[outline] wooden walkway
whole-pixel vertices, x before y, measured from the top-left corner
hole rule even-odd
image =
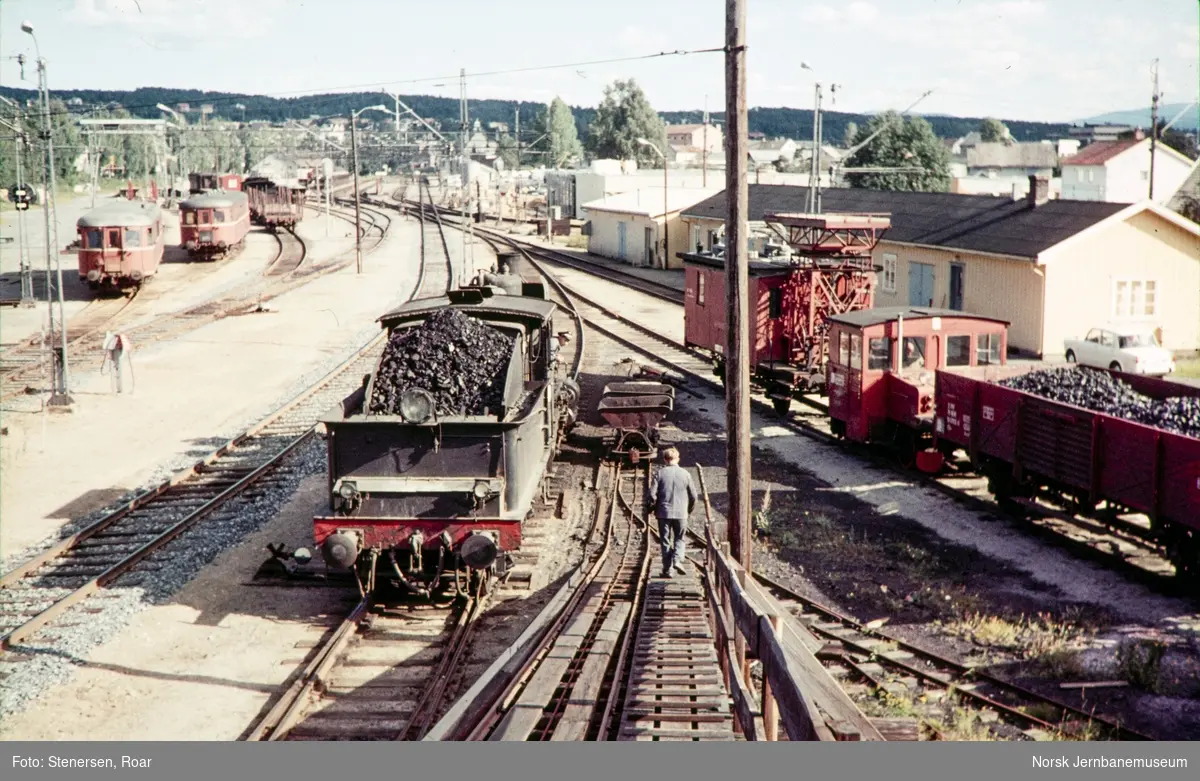
[[[654,741],[732,741],[745,739],[734,728],[731,700],[725,686],[716,651],[704,588],[693,566],[689,562],[686,576],[675,573],[672,579],[656,577],[647,583],[637,634],[631,656],[619,734],[619,740]]]

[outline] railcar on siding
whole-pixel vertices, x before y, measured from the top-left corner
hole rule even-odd
[[[179,203],[181,244],[191,256],[209,259],[230,254],[242,248],[250,226],[250,219],[247,195],[238,191],[212,191],[193,196]]]
[[[80,246],[78,253],[78,267],[80,279],[94,289],[108,288],[114,290],[139,286],[156,274],[163,257],[165,244],[161,209],[152,202],[120,200],[93,210],[77,221]]]

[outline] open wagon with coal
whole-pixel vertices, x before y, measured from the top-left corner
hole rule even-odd
[[[1090,517],[1160,544],[1174,561],[1178,576],[1200,584],[1200,387],[1143,376],[1074,366],[1066,368],[1036,369],[1007,377],[987,377],[960,370],[937,371],[936,431],[939,442],[963,449],[989,481],[989,489],[1006,509],[1019,513],[1039,502],[1057,506],[1072,514]]]
[[[380,318],[390,337],[377,367],[360,388],[322,419],[328,441],[330,514],[314,518],[314,539],[330,569],[353,570],[364,590],[374,589],[378,578],[430,597],[439,590],[458,593],[509,567],[509,554],[521,547],[522,522],[531,514],[565,429],[573,420],[578,391],[573,379],[557,374],[553,320],[556,304],[539,297],[488,294],[488,290],[460,290],[446,296],[410,302]]]
[[[620,458],[627,458],[634,463],[657,457],[657,448],[660,437],[659,426],[673,410],[675,397],[674,388],[666,384],[647,382],[621,382],[606,385],[598,406],[598,414],[614,431],[614,438],[609,449],[610,455]]]

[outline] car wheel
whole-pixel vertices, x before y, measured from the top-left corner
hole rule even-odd
[[[1114,361],[1110,364],[1109,369],[1113,371],[1122,371],[1122,367],[1120,363],[1116,361]]]
[[[1075,363],[1077,360],[1075,353],[1071,350],[1067,350],[1065,358],[1068,363]]]

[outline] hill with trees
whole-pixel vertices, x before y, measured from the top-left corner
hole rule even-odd
[[[146,87],[128,91],[96,90],[55,90],[52,97],[66,102],[72,112],[87,116],[94,110],[117,102],[135,118],[160,118],[159,102],[174,109],[184,102],[196,113],[201,105],[212,105],[214,117],[234,121],[305,119],[313,117],[345,117],[362,106],[389,102],[383,92],[334,93],[280,98],[268,96],[157,87]],[[756,107],[749,109],[748,130],[771,137],[812,138],[812,110],[782,107]],[[528,121],[546,109],[542,103],[487,99],[469,101],[469,116],[484,123],[503,122],[513,126],[518,107],[522,116],[522,141],[532,140],[536,128]],[[457,130],[459,110],[458,99],[425,95],[401,95],[402,99],[424,118],[436,120],[443,129]],[[1016,141],[1034,141],[1065,136],[1068,124],[1002,120]],[[848,125],[866,126],[874,115],[828,111],[823,113],[824,138],[834,142],[844,139]],[[957,138],[977,129],[982,119],[930,115],[925,117],[938,137]],[[571,107],[580,140],[586,138],[596,107]],[[667,123],[701,122],[703,111],[666,111],[659,114]],[[36,98],[35,90],[0,87],[0,94],[21,102]],[[710,112],[713,121],[723,122],[723,112]]]

